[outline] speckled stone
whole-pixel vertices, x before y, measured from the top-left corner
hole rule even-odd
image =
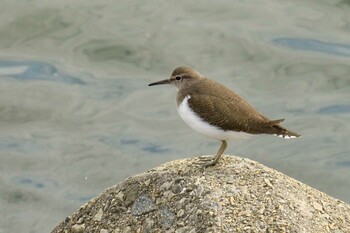
[[[174,232],[178,233],[213,232],[272,232],[319,233],[328,232],[341,233],[350,232],[350,206],[345,203],[293,179],[281,173],[250,160],[232,156],[223,156],[216,166],[205,168],[196,164],[199,158],[188,159],[169,162],[147,172],[129,178],[119,184],[107,189],[97,197],[84,205],[54,229],[51,233],[110,232],[117,233],[148,232]]]
[[[159,210],[160,218],[160,224],[161,224],[163,229],[169,229],[173,224],[176,218],[175,214],[171,211],[169,207],[165,206]]]
[[[136,216],[145,214],[156,209],[157,207],[153,201],[146,195],[142,195],[137,198],[132,206],[131,210],[132,214]]]

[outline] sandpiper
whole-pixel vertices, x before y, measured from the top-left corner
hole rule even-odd
[[[231,140],[240,136],[239,134],[269,134],[288,139],[299,137],[299,134],[279,125],[285,119],[271,120],[260,113],[241,97],[229,89],[219,83],[202,76],[198,71],[186,66],[182,66],[175,69],[172,73],[170,78],[149,84],[148,86],[164,84],[169,84],[174,85],[178,90],[176,99],[178,112],[181,118],[192,128],[207,137],[222,141],[221,146],[215,157],[202,165],[206,166],[215,165],[223,153],[227,146],[227,140]]]

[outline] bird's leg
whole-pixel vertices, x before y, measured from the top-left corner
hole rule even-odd
[[[224,140],[222,140],[222,142],[221,146],[219,150],[214,158],[215,159],[210,159],[210,161],[202,164],[202,165],[206,167],[215,165],[218,161],[221,156],[225,150],[227,146],[227,142]]]

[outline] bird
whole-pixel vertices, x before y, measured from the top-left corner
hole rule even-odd
[[[194,69],[187,66],[181,66],[176,68],[168,79],[163,80],[151,83],[147,86],[153,86],[167,84],[175,86],[177,90],[176,100],[178,113],[184,122],[194,130],[209,138],[221,141],[221,145],[216,155],[208,161],[201,163],[206,167],[212,166],[218,163],[227,146],[227,141],[232,140],[242,135],[251,134],[268,134],[273,135],[287,139],[300,137],[300,134],[287,129],[280,125],[285,119],[271,120],[259,112],[240,96],[223,85],[204,76]]]

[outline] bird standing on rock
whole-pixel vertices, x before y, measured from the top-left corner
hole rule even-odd
[[[207,137],[218,140],[222,142],[221,146],[215,157],[202,165],[206,166],[211,166],[216,164],[227,147],[227,140],[238,138],[240,134],[269,134],[288,139],[299,137],[300,135],[279,125],[285,119],[271,120],[260,113],[241,97],[229,89],[219,83],[202,76],[198,71],[186,66],[181,66],[174,70],[170,78],[149,84],[149,86],[164,84],[170,84],[175,86],[178,90],[176,99],[177,103],[177,109],[180,116],[190,127]]]

